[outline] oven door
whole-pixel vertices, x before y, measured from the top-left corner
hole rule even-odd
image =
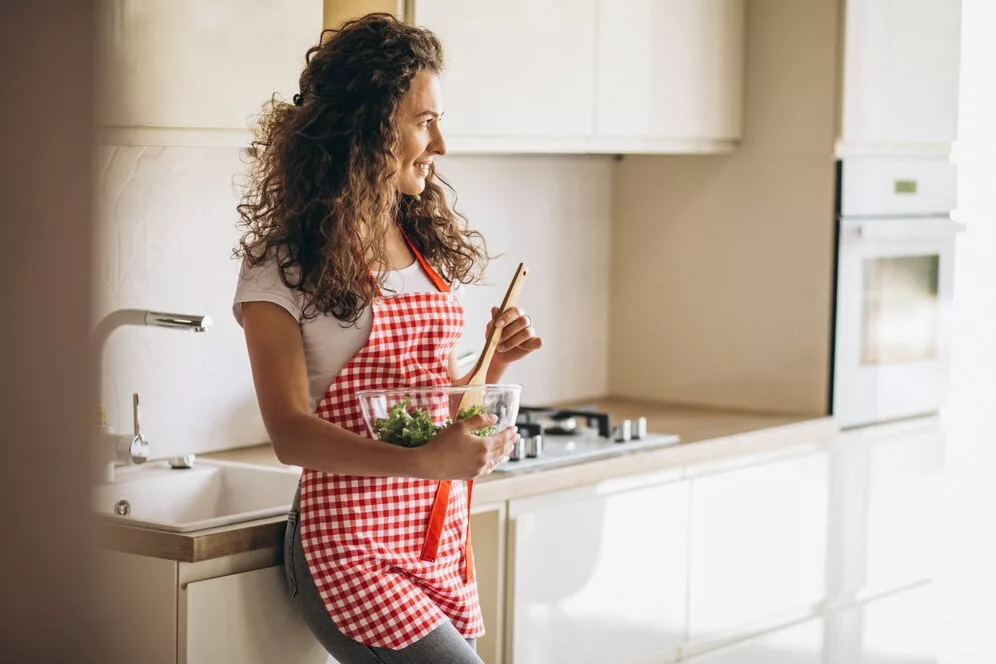
[[[949,366],[951,309],[953,289],[955,239],[962,226],[947,217],[930,218],[918,217],[901,219],[842,219],[839,224],[839,242],[834,355],[833,413],[842,428],[937,412],[944,399]]]

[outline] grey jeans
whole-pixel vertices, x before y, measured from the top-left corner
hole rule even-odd
[[[341,664],[484,664],[475,652],[473,639],[465,640],[450,622],[445,623],[415,643],[400,650],[393,650],[365,645],[342,634],[331,619],[315,585],[306,561],[300,538],[299,515],[299,496],[296,496],[288,521],[284,549],[284,564],[289,591],[309,628],[324,648]]]

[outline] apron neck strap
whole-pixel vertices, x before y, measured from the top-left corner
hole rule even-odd
[[[448,284],[442,278],[429,264],[404,231],[399,224],[399,229],[405,241],[423,270],[439,291],[444,293],[450,291]]]

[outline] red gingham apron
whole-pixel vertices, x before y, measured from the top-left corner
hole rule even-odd
[[[302,545],[312,576],[334,624],[345,636],[370,646],[400,650],[422,638],[449,619],[464,638],[477,638],[484,633],[469,541],[469,508],[472,482],[444,482],[407,478],[347,476],[304,469],[301,482],[300,520]],[[372,302],[372,330],[365,346],[344,366],[317,407],[316,414],[355,433],[370,437],[355,393],[360,389],[449,385],[448,357],[463,328],[463,309],[444,282],[409,241],[418,262],[440,292],[432,293],[404,293]]]

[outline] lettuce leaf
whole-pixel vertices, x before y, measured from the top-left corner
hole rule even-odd
[[[416,447],[425,443],[452,422],[448,421],[442,426],[434,425],[428,411],[420,408],[409,409],[411,399],[406,397],[391,407],[386,418],[376,418],[373,427],[376,434],[382,441],[407,447]],[[475,405],[459,411],[457,418],[461,420],[487,411],[482,405]],[[485,437],[497,432],[497,424],[472,431],[474,435]]]

